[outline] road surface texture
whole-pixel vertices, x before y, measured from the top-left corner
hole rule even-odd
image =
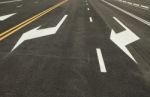
[[[150,4],[148,0],[108,0],[0,0],[0,97],[150,97],[150,10],[149,8]]]

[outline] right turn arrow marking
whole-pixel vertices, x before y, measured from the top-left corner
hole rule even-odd
[[[126,46],[140,39],[137,35],[136,35],[127,27],[120,21],[115,17],[113,17],[121,26],[125,28],[125,30],[119,33],[117,33],[112,29],[111,33],[110,38],[124,53],[126,53],[136,64],[137,62],[130,52],[127,48]]]

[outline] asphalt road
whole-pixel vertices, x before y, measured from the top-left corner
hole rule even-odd
[[[119,2],[115,0],[42,0],[1,0],[0,3],[0,97],[150,97],[150,32],[150,9],[144,9]]]

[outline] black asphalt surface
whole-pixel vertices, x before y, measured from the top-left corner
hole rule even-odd
[[[0,97],[150,97],[150,32],[150,26],[147,25],[124,13],[112,7],[100,0],[87,0],[88,4],[86,6],[86,0],[67,0],[69,1],[48,13],[37,20],[29,24],[25,27],[0,42]],[[0,16],[7,15],[7,14],[16,13],[17,14],[4,21],[0,21],[0,33],[2,33],[8,29],[37,14],[45,10],[46,9],[55,5],[63,0],[24,0],[17,2],[0,4]],[[117,18],[141,39],[127,46],[128,49],[137,61],[137,64],[131,59],[116,45],[110,39],[111,30],[114,29],[118,33],[125,29],[113,19],[113,16]],[[59,29],[56,34],[42,37],[25,41],[17,48],[12,53],[11,50],[23,34],[39,26],[41,26],[39,30],[52,27],[55,27],[64,15],[69,15]],[[149,22],[150,20],[150,11],[132,7],[115,1],[106,0],[106,1],[140,17]],[[97,48],[101,49],[107,71],[106,73],[101,72],[96,51]],[[93,18],[93,22],[90,22],[89,16]],[[6,0],[1,0],[0,2],[4,2]],[[87,8],[91,9],[88,12]],[[21,5],[21,7],[16,7]]]

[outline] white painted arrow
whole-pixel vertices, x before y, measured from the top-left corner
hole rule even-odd
[[[125,30],[119,33],[117,33],[112,29],[111,33],[110,38],[120,49],[124,51],[124,53],[126,53],[136,64],[137,62],[129,51],[126,46],[140,39],[137,35],[136,35],[128,28],[120,21],[115,17],[113,17],[121,26],[125,28]]]
[[[0,16],[0,21],[3,21],[11,17],[12,16],[13,16],[17,13],[11,13],[13,14],[3,15],[5,16]]]
[[[40,30],[37,30],[41,27],[40,26],[33,29],[23,34],[16,44],[11,51],[11,52],[15,50],[18,46],[22,44],[24,41],[33,39],[41,37],[50,35],[55,34],[60,27],[63,23],[67,17],[69,15],[65,15],[61,20],[56,26],[56,27],[49,28]]]

